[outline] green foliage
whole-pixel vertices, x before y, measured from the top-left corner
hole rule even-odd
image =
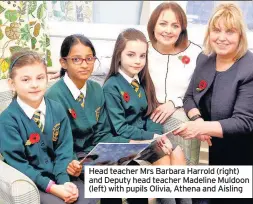
[[[37,12],[37,17],[38,19],[42,19],[44,15],[45,9],[44,5],[42,4],[38,7]]]
[[[32,45],[32,49],[34,49],[37,42],[36,38],[34,37],[32,37],[31,41]]]
[[[21,29],[21,39],[26,41],[27,43],[31,38],[31,36],[29,26],[28,24],[24,24],[26,25],[22,28]]]
[[[0,14],[5,11],[5,8],[0,5]]]
[[[13,46],[9,48],[9,49],[12,55],[13,54],[16,52],[23,50],[23,48],[19,46]]]
[[[28,8],[28,14],[31,14],[36,10],[37,6],[37,2],[35,1],[29,1]]]
[[[0,29],[0,40],[2,40],[4,36],[1,28]]]
[[[18,18],[18,14],[16,10],[7,10],[5,13],[5,18],[11,22],[15,22]]]
[[[64,16],[62,12],[55,10],[53,10],[53,15],[56,17],[60,17],[60,18]]]

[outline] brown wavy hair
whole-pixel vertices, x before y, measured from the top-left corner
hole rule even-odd
[[[13,79],[15,76],[15,70],[24,66],[31,65],[38,63],[42,63],[47,71],[47,66],[45,60],[44,58],[43,60],[42,54],[36,52],[31,50],[27,50],[25,49],[18,52],[16,52],[11,56],[10,60],[11,64],[9,70],[9,78]]]
[[[45,67],[45,71],[47,74],[47,66],[45,60],[44,58],[43,60],[42,54],[40,54],[36,52],[31,50],[23,49],[23,50],[16,52],[12,55],[10,60],[11,64],[9,70],[9,78],[13,80],[16,75],[16,70],[23,67],[28,65],[32,66],[33,64],[40,63]],[[17,93],[15,92],[14,91],[13,99],[15,99],[17,97]],[[47,75],[46,76],[47,78]]]
[[[174,2],[164,2],[157,6],[151,15],[148,22],[147,29],[150,41],[151,41],[152,45],[154,45],[157,41],[154,34],[154,30],[157,23],[157,21],[161,13],[165,10],[171,10],[174,12],[177,19],[182,29],[180,34],[175,44],[175,47],[180,47],[178,48],[184,49],[188,46],[188,42],[187,23],[187,19],[186,15],[184,11],[179,4],[178,4]]]

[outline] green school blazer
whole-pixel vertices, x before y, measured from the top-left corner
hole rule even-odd
[[[104,142],[113,143],[115,142],[128,143],[129,139],[114,136],[111,132],[111,128],[106,111],[104,109],[105,102],[102,89],[100,85],[93,81],[89,80],[85,83],[87,83],[87,89],[84,108],[82,108],[79,102],[74,99],[69,89],[66,85],[63,79],[61,79],[57,82],[47,91],[46,96],[62,104],[69,118],[73,135],[74,145],[74,153],[81,152],[88,153],[94,146],[100,142]],[[77,158],[75,153],[74,158]]]
[[[54,180],[58,184],[63,184],[70,181],[70,179],[66,171],[68,164],[72,161],[73,149],[73,140],[69,120],[61,105],[49,99],[45,98],[46,109],[45,123],[43,133],[38,127],[36,123],[26,115],[15,99],[11,103],[6,110],[1,113],[0,118],[0,130],[1,134],[0,141],[0,151],[4,158],[5,162],[26,175],[31,178],[40,189],[45,191],[50,180]]]
[[[117,75],[109,78],[105,83],[103,87],[104,94],[106,103],[106,109],[108,113],[110,120],[113,125],[114,130],[116,134],[125,138],[135,140],[146,140],[153,139],[154,134],[162,134],[162,125],[152,122],[149,117],[145,117],[148,105],[146,95],[142,85],[137,93],[131,85],[122,75],[118,73]]]

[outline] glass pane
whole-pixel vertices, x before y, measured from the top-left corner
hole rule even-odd
[[[48,17],[49,21],[66,22],[66,21],[75,22],[84,22],[88,23],[92,22],[92,1],[47,1]]]
[[[93,23],[97,23],[116,24],[124,24],[139,25],[140,23],[140,19],[142,8],[143,2],[141,1],[94,1],[93,4]]]
[[[188,1],[186,5],[186,12],[189,23],[198,24],[202,24],[206,25],[212,13],[214,8],[221,2],[217,1]],[[253,30],[253,1],[238,1],[233,3],[237,3],[242,10],[245,20],[246,23],[249,29]]]
[[[47,1],[48,13],[48,17],[49,21],[62,22],[77,22],[94,23],[117,24],[123,24],[140,25],[140,19],[143,5],[143,1]]]

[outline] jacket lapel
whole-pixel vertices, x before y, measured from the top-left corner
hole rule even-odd
[[[212,84],[213,83],[216,71],[216,55],[211,55],[207,61],[204,62],[206,63],[199,65],[202,66],[202,67],[199,72],[200,72],[197,76],[195,83],[194,92],[195,90],[195,98],[197,103],[199,104],[200,100],[205,94],[208,91]],[[198,88],[200,83],[203,79],[207,84],[206,87],[202,90],[201,91],[197,91],[197,87]]]

